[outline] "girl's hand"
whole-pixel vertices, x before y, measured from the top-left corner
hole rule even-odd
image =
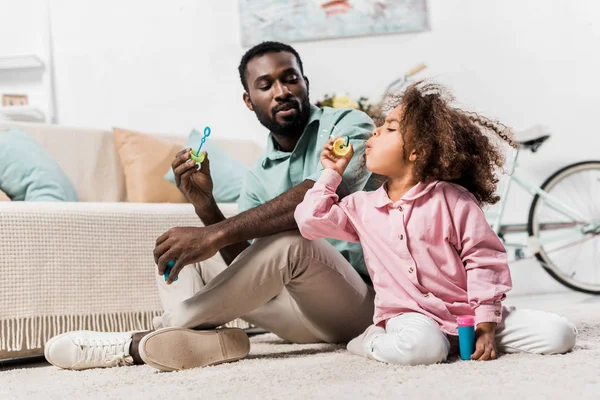
[[[485,323],[478,323],[476,331],[476,342],[475,351],[472,355],[470,359],[482,361],[492,360],[497,358],[497,354],[495,337],[496,323],[487,322]]]
[[[329,139],[328,143],[323,146],[323,150],[320,157],[321,163],[325,169],[331,169],[335,171],[342,176],[344,173],[351,159],[354,154],[352,144],[349,144],[349,150],[347,154],[342,157],[336,156],[333,152],[333,144],[337,138]]]

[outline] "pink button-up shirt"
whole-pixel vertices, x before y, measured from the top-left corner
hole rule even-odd
[[[421,313],[435,320],[447,334],[457,335],[456,315],[474,315],[476,324],[482,322],[502,322],[502,301],[512,286],[505,248],[486,220],[483,212],[472,195],[463,187],[443,181],[435,181],[428,184],[419,183],[395,203],[390,200],[384,186],[373,192],[356,192],[339,201],[336,190],[341,181],[340,174],[327,168],[294,212],[301,234],[308,239],[330,238],[361,243],[367,267],[376,292],[374,324],[383,324],[390,318],[409,312]]]

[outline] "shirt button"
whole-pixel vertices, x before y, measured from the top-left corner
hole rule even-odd
[[[402,206],[398,206],[398,210],[400,211],[404,211],[403,210]]]
[[[497,310],[493,313],[497,316],[500,316],[501,314],[502,313],[498,310]]]
[[[414,271],[414,270],[411,266],[408,271],[409,273],[413,273]]]
[[[403,240],[404,237],[403,234],[401,234],[398,236],[400,240]]]
[[[429,293],[425,293],[423,296],[426,298],[430,297],[429,296]]]

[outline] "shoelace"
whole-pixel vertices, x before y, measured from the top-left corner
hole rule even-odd
[[[129,359],[132,357],[127,354],[125,347],[127,341],[115,340],[78,339],[76,343],[82,349],[80,360],[79,358],[78,363],[93,364],[104,364],[124,366],[131,363]]]

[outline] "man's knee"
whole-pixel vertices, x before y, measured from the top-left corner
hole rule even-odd
[[[301,261],[308,258],[313,259],[318,258],[319,246],[322,245],[321,241],[313,241],[303,238],[297,230],[292,230],[257,239],[248,250],[248,257],[256,257],[280,269],[285,267],[291,270],[303,264]],[[259,268],[265,268],[261,263],[251,263]],[[326,246],[330,244],[325,242]],[[295,274],[291,273],[292,277]]]
[[[275,251],[285,251],[289,252],[299,248],[303,248],[311,245],[312,242],[301,235],[298,230],[291,230],[264,237],[257,238],[252,245],[257,247],[255,248],[273,247]]]

